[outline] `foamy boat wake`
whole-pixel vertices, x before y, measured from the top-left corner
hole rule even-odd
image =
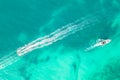
[[[95,17],[91,17],[91,18],[83,20],[84,21],[77,21],[73,23],[67,24],[69,25],[64,26],[61,28],[46,36],[41,38],[39,38],[29,43],[24,46],[17,49],[17,53],[20,57],[21,56],[36,49],[44,47],[49,45],[53,43],[66,37],[76,32],[84,29],[99,22],[97,18]]]
[[[20,59],[20,58],[16,53],[14,50],[13,52],[12,52],[8,55],[4,57],[3,56],[0,60],[0,69],[2,69],[12,64]]]
[[[58,29],[50,34],[43,37],[37,39],[29,43],[24,46],[19,48],[13,52],[6,56],[0,59],[0,69],[2,69],[10,65],[20,59],[19,55],[20,56],[24,56],[23,55],[28,53],[36,49],[45,47],[46,46],[50,45],[55,42],[59,40],[61,40],[66,37],[72,34],[77,32],[78,31],[82,30],[86,28],[94,25],[100,22],[102,20],[98,19],[101,17],[95,16],[88,16],[84,18],[85,19],[75,21],[75,22],[69,24],[62,27],[63,28]]]

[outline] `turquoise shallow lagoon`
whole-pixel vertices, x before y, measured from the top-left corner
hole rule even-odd
[[[10,0],[0,0],[0,80],[120,80],[120,23],[120,1],[118,0],[61,0]],[[77,25],[77,29],[73,29],[73,31],[69,31],[64,35],[65,37],[51,44],[44,47],[33,50],[29,52],[22,56],[18,56],[16,50],[21,47],[39,38],[47,35],[61,28],[66,25],[71,23],[75,23],[69,27]],[[99,39],[109,39],[112,41],[104,46],[93,47],[95,48],[88,50],[85,49],[89,48],[97,43]],[[77,31],[76,31],[79,27],[83,28]],[[81,25],[83,21],[84,25]],[[65,30],[61,30],[61,32],[63,31]]]

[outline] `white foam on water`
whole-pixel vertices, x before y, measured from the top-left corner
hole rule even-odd
[[[66,37],[76,32],[84,29],[90,26],[99,22],[97,18],[96,17],[92,17],[90,18],[86,18],[88,19],[84,18],[86,19],[81,21],[79,20],[73,23],[67,24],[69,25],[63,26],[63,27],[59,29],[44,37],[40,38],[37,39],[29,43],[24,46],[17,49],[17,53],[20,57],[21,56],[36,49],[44,47],[49,45],[53,43]]]
[[[16,55],[16,52],[14,50],[13,52],[6,56],[0,59],[0,69],[2,69],[12,64],[20,59],[20,57]]]
[[[19,57],[25,55],[23,54],[27,54],[27,53],[39,48],[42,48],[51,44],[59,40],[61,40],[66,37],[76,32],[84,29],[98,23],[100,20],[99,21],[98,17],[94,16],[90,16],[90,17],[85,18],[80,21],[81,20],[77,20],[77,21],[64,26],[63,27],[58,29],[50,34],[40,38],[38,38],[35,40],[29,43],[24,46],[19,48],[8,55],[0,59],[0,69],[2,69],[12,64],[17,61],[22,57]]]

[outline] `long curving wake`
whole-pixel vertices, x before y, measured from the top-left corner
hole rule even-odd
[[[44,37],[40,38],[37,39],[29,43],[24,46],[17,49],[17,53],[20,57],[21,56],[36,49],[41,48],[45,46],[47,46],[53,43],[66,37],[76,32],[84,29],[99,22],[99,21],[96,17],[92,17],[88,19],[85,18],[85,20],[79,21],[79,20],[73,23],[67,24],[69,25],[63,26],[63,27],[59,29]]]
[[[59,40],[61,40],[66,37],[77,32],[78,31],[82,30],[86,28],[94,25],[100,22],[102,20],[98,19],[101,17],[97,16],[88,16],[84,18],[85,19],[75,21],[75,22],[69,24],[62,27],[63,28],[58,29],[50,34],[43,37],[37,39],[29,43],[24,46],[19,48],[8,55],[0,59],[0,69],[2,69],[6,67],[19,60],[21,55],[22,57],[24,54],[28,54],[27,53],[39,48],[42,48],[51,44]]]

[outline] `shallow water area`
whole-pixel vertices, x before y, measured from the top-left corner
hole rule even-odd
[[[120,0],[115,0],[110,1],[108,0],[97,0],[99,1],[93,0],[48,0],[18,0],[19,1],[11,0],[13,1],[5,0],[0,0],[0,12],[1,10],[0,17],[0,80],[119,80],[120,78],[119,74],[120,66],[120,50],[119,52],[120,44]],[[112,41],[102,47],[102,45],[91,47],[100,42],[100,39],[106,40],[109,39]],[[89,48],[89,50],[85,49]]]

